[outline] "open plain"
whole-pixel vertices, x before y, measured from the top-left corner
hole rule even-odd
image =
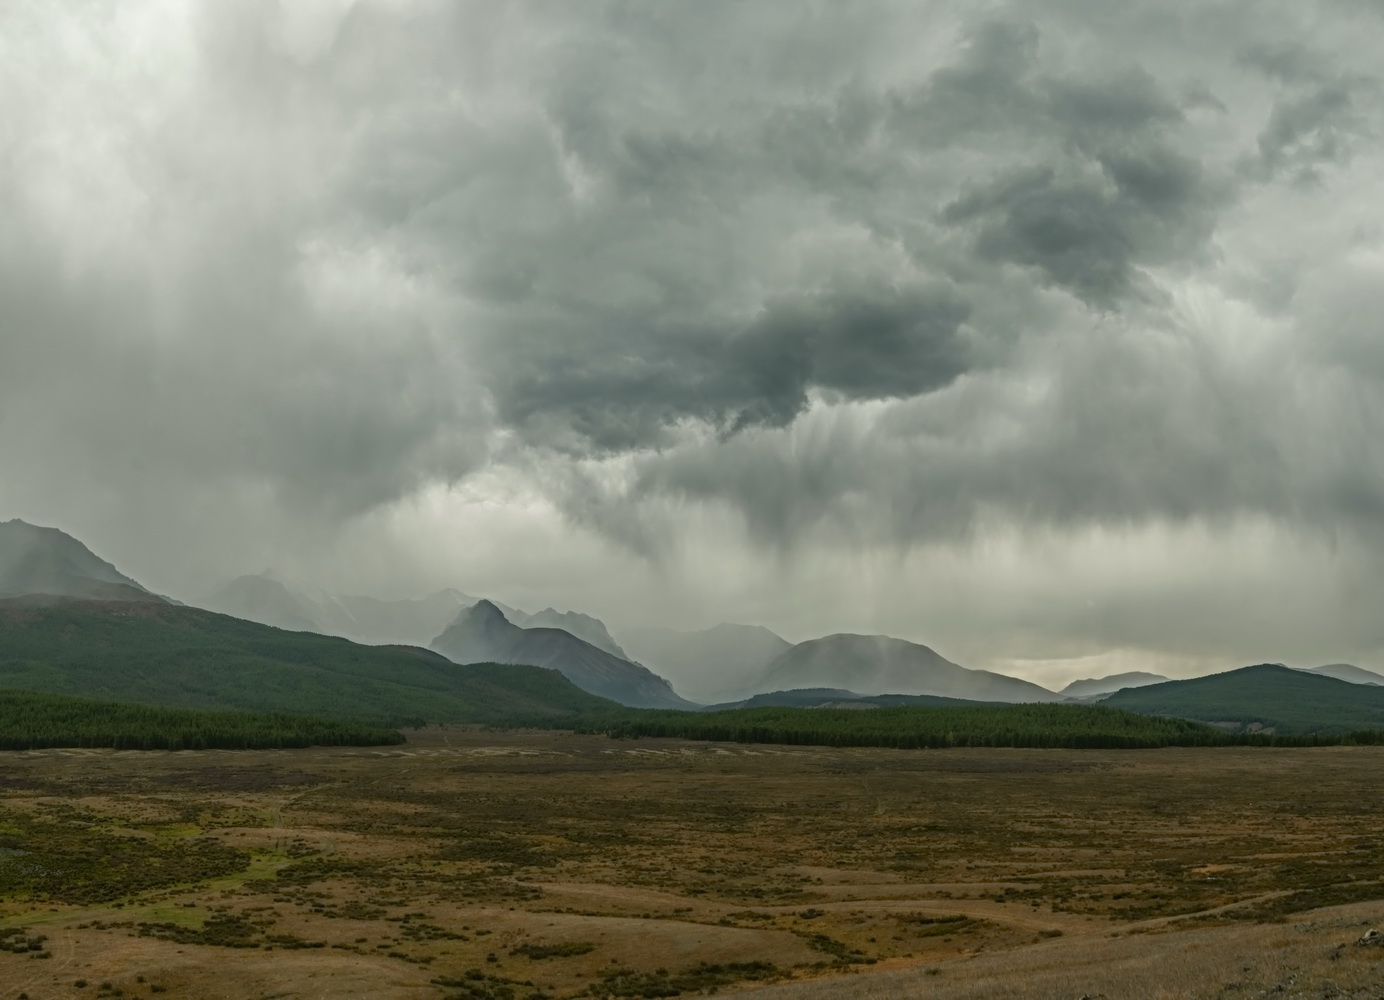
[[[1384,997],[1384,947],[1356,944],[1367,929],[1384,924],[1384,749],[1363,747],[1101,751],[848,749],[758,746],[454,728],[415,731],[403,747],[167,752],[50,750],[5,755],[0,771],[0,1000],[159,995],[174,998],[396,998],[482,1000],[583,997],[659,997],[753,990],[772,998]]]

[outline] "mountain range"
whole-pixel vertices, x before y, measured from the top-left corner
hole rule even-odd
[[[613,703],[642,708],[697,709],[662,676],[719,708],[769,706],[876,708],[895,705],[1099,701],[1110,707],[1286,733],[1350,730],[1384,725],[1384,674],[1341,662],[1297,670],[1269,664],[1179,682],[1140,671],[1072,682],[1058,694],[1019,678],[957,665],[927,646],[888,636],[837,634],[793,644],[760,626],[723,624],[704,630],[634,629],[616,636],[595,616],[548,607],[535,614],[449,588],[407,601],[297,591],[266,574],[233,579],[207,602],[231,617],[184,606],[150,591],[59,529],[13,520],[0,523],[0,613],[5,641],[0,647],[0,686],[215,707],[293,708],[314,712],[338,703],[395,712],[425,708],[432,696],[400,693],[399,687],[433,691],[448,718],[476,717],[447,687],[484,676],[491,717],[506,699],[530,716],[576,697],[586,712]],[[68,634],[89,638],[66,643],[50,626],[61,619]],[[252,676],[261,678],[262,699],[249,696]],[[530,697],[560,674],[561,687]]]
[[[195,608],[154,601],[95,601],[48,595],[0,599],[0,687],[191,708],[289,712],[400,723],[409,721],[514,723],[616,709],[615,705],[578,689],[554,671],[527,666],[460,666],[428,650],[411,647],[364,645],[311,632],[292,632]]]
[[[878,698],[887,692],[985,702],[1098,701],[1121,690],[1167,682],[1162,675],[1139,671],[1073,681],[1056,694],[1028,681],[952,663],[926,646],[891,637],[839,634],[792,644],[764,627],[724,623],[698,632],[650,628],[621,631],[619,642],[599,618],[549,607],[534,614],[488,599],[508,623],[520,629],[558,629],[637,669],[603,661],[599,669],[589,664],[590,650],[564,642],[509,639],[496,645],[471,648],[465,655],[479,658],[488,650],[502,663],[543,656],[543,665],[558,669],[585,690],[637,707],[686,707],[694,703],[648,685],[648,673],[671,680],[694,700],[718,704],[740,704],[760,694],[815,688],[852,692],[853,699]],[[342,635],[363,642],[392,642],[437,648],[441,632],[478,599],[457,590],[443,590],[422,599],[393,601],[325,594],[314,600],[266,576],[241,577],[219,593],[214,608],[284,628]],[[1384,676],[1346,663],[1304,669],[1357,684],[1384,684]]]
[[[527,664],[556,670],[582,690],[632,707],[690,709],[697,706],[679,697],[667,681],[640,665],[593,645],[560,628],[517,626],[493,603],[484,599],[460,611],[454,621],[432,642],[431,648],[457,663],[481,663]]]
[[[513,609],[501,609],[512,623],[525,629],[553,628],[562,630],[614,656],[627,661],[632,659],[613,638],[603,622],[591,616],[573,611],[562,612],[550,607],[531,615],[526,615]]]
[[[694,707],[674,694],[666,681],[629,659],[601,620],[578,612],[548,608],[533,614],[495,601],[483,600],[450,588],[419,599],[390,600],[323,593],[314,597],[292,589],[268,574],[238,576],[206,601],[214,610],[286,630],[343,636],[362,643],[429,646],[447,653],[454,662],[524,663],[560,670],[582,689],[634,707]],[[485,605],[475,617],[467,613]]]

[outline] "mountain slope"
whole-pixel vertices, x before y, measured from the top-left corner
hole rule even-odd
[[[432,652],[412,647],[367,646],[308,632],[290,632],[196,608],[149,603],[96,602],[54,597],[0,599],[0,687],[172,706],[259,711],[277,711],[394,722],[421,719],[433,722],[500,722],[541,718],[558,719],[616,707],[577,689],[553,671],[523,667],[459,666]]]
[[[791,649],[793,645],[764,627],[724,623],[701,631],[680,631],[662,628],[638,629],[620,633],[620,641],[633,658],[674,681],[693,698],[711,701],[728,701],[742,698],[756,691],[756,682],[771,661]]]
[[[987,671],[967,669],[947,660],[926,646],[887,636],[838,634],[797,644],[770,664],[759,684],[761,689],[820,687],[842,688],[869,693],[882,692],[931,695],[977,701],[1006,702],[1056,702],[1062,697],[1031,682]]]
[[[1165,676],[1139,671],[1133,671],[1106,676],[1102,678],[1081,679],[1070,683],[1059,692],[1064,698],[1085,699],[1097,697],[1130,687],[1138,687],[1168,681]]]
[[[524,629],[543,628],[554,628],[562,630],[621,659],[630,660],[629,656],[612,637],[604,623],[596,618],[575,611],[559,612],[550,607],[525,618],[520,624]]]
[[[123,601],[165,601],[121,573],[111,564],[97,557],[81,542],[58,529],[36,526],[16,519],[0,523],[0,597],[40,594]]]
[[[326,633],[322,611],[304,596],[290,590],[282,582],[265,575],[244,575],[233,580],[207,599],[206,605],[215,611],[238,618],[290,631]]]
[[[1273,664],[1262,664],[1213,675],[1117,692],[1101,703],[1106,706],[1144,713],[1226,724],[1226,728],[1262,725],[1283,733],[1337,733],[1368,729],[1384,729],[1384,688],[1374,688]]]
[[[503,612],[490,601],[482,600],[459,614],[456,619],[430,646],[456,663],[492,663],[523,664],[556,669],[582,690],[631,707],[664,708],[690,708],[694,705],[677,696],[667,681],[639,665],[613,655],[562,630],[551,628],[521,628],[508,621]]]
[[[1384,676],[1374,671],[1349,664],[1337,663],[1310,668],[1305,668],[1307,672],[1329,677],[1356,684],[1384,685]]]

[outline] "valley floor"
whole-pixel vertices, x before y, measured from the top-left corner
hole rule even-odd
[[[1384,947],[1354,944],[1369,926],[1384,926],[1384,748],[1174,749],[1153,751],[897,750],[752,746],[431,728],[400,747],[228,752],[39,751],[0,756],[0,1000],[161,995],[171,999],[349,997],[486,1000],[689,995],[746,991],[768,998],[1384,997]]]

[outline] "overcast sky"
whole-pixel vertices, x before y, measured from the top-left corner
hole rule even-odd
[[[0,514],[65,528],[146,585],[193,601],[233,575],[270,569],[303,586],[404,597],[448,585],[527,606],[575,607],[620,626],[762,622],[794,640],[835,631],[882,631],[928,643],[952,659],[1052,682],[1135,667],[1184,674],[1260,661],[1384,663],[1384,3],[1175,0],[968,2],[551,2],[0,1]]]

